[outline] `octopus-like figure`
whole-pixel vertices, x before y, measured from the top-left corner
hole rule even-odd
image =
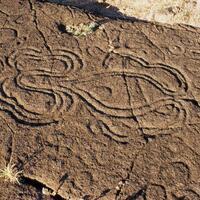
[[[100,68],[100,72],[88,72],[87,68],[79,55],[69,50],[63,49],[54,49],[51,54],[45,54],[41,51],[35,48],[27,48],[16,51],[10,56],[8,62],[11,69],[15,70],[14,76],[2,80],[0,97],[1,109],[9,111],[18,120],[24,123],[41,125],[52,123],[58,121],[62,113],[70,112],[70,108],[75,104],[74,97],[78,98],[81,101],[94,113],[98,113],[103,116],[113,117],[119,119],[137,117],[141,122],[142,126],[153,128],[162,128],[167,127],[180,126],[186,119],[187,113],[181,100],[187,96],[188,84],[182,73],[173,67],[160,64],[155,64],[151,65],[142,59],[131,56],[121,56],[114,53],[110,53],[103,62],[103,66]]]

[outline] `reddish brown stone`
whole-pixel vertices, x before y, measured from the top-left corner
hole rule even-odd
[[[41,3],[33,1],[14,1],[2,0],[0,4],[0,125],[0,169],[4,168],[8,163],[15,164],[23,173],[20,186],[9,183],[0,178],[0,200],[17,199],[21,200],[34,199],[56,199],[121,200],[146,199],[150,200],[175,199],[188,199],[193,200],[200,199],[200,172],[199,124],[200,108],[199,104],[200,98],[200,50],[199,29],[185,26],[163,26],[156,24],[143,22],[115,20],[94,16],[73,8],[47,3]],[[89,24],[94,21],[100,25],[94,32],[87,35],[78,37],[68,33],[66,27],[72,25],[77,26],[81,23]],[[49,197],[42,194],[42,188],[46,188],[58,195]]]

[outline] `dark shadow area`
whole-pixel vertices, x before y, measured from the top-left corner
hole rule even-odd
[[[146,200],[146,185],[145,187],[141,189],[137,192],[132,194],[132,195],[127,197],[126,200],[136,200],[140,198],[141,197],[143,197],[144,200]]]
[[[66,29],[66,26],[65,25],[61,23],[58,23],[56,24],[58,29],[61,33],[68,33]]]
[[[106,189],[100,194],[101,195],[94,200],[99,200],[107,195],[107,193],[108,193],[112,190],[110,189]]]
[[[54,192],[53,191],[52,189],[47,187],[46,185],[41,182],[38,181],[34,179],[32,179],[28,177],[22,176],[20,182],[21,180],[21,184],[26,185],[32,186],[33,187],[37,189],[40,195],[40,199],[42,200],[44,195],[42,193],[42,189],[45,188],[49,190],[50,192]],[[64,198],[57,194],[54,196],[50,196],[55,200],[65,200]]]
[[[130,21],[142,21],[144,20],[140,20],[134,17],[128,16],[120,12],[118,8],[107,3],[100,3],[95,0],[82,1],[84,3],[82,3],[67,2],[67,0],[36,0],[39,2],[45,3],[45,2],[63,5],[68,6],[72,6],[78,8],[97,16],[101,16],[110,18],[114,19],[118,19]],[[79,1],[81,2],[81,0]]]
[[[65,181],[65,180],[69,179],[67,178],[69,177],[67,173],[65,173],[61,178],[59,181],[59,185],[56,191],[57,194],[57,191],[61,188]]]

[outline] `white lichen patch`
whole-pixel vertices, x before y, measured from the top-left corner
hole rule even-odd
[[[42,194],[46,195],[47,196],[55,196],[56,194],[56,192],[48,188],[43,187],[42,190]]]
[[[92,23],[86,24],[81,23],[78,25],[66,25],[66,31],[71,34],[75,36],[87,36],[87,35],[92,33],[97,29],[99,25],[95,22],[90,22]]]

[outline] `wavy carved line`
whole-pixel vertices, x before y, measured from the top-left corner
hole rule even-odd
[[[162,64],[163,63],[149,64],[148,62],[141,58],[130,55],[118,53],[115,52],[114,55],[117,55],[123,58],[123,60],[124,66],[123,66],[125,74],[127,72],[131,72],[138,68],[142,71],[142,68],[146,68],[143,70],[154,69],[162,69],[169,72],[171,74],[176,78],[182,88],[185,92],[188,90],[188,86],[187,81],[183,74],[177,69],[168,65]],[[126,68],[126,62],[129,61],[133,61],[138,64],[137,65],[137,66]],[[108,59],[112,58],[112,55],[108,54],[106,59]],[[108,69],[109,68],[109,64],[104,63],[107,61],[105,61],[104,60],[103,65],[107,65]],[[153,75],[153,73],[149,73],[149,76]],[[149,72],[145,73],[148,74],[148,73]]]
[[[70,87],[65,86],[61,87],[58,85],[56,85],[56,87],[53,86],[51,87],[55,89],[53,90],[59,90],[62,92],[66,92],[71,91],[71,93],[74,93],[81,97],[84,101],[88,103],[89,106],[95,107],[95,109],[102,113],[107,114],[114,117],[132,117],[132,115],[131,108],[121,109],[116,108],[114,107],[110,107],[104,104],[93,97],[89,92],[78,89],[70,85]],[[180,103],[175,103],[174,100],[175,99],[167,99],[165,100],[161,100],[148,105],[144,105],[144,106],[138,108],[134,108],[135,112],[135,115],[138,116],[142,115],[142,113],[147,113],[152,111],[163,105],[162,101],[163,102],[165,102],[164,104],[176,104],[178,108],[179,107],[182,108],[184,107],[180,106]],[[31,90],[37,91],[39,90],[39,87],[36,85],[35,87],[31,86],[23,85],[18,79],[19,84],[23,87]],[[40,87],[41,91],[49,90],[50,89],[49,87],[50,86],[41,88]],[[22,76],[20,77],[20,76],[17,78],[22,78]]]
[[[57,88],[53,88],[50,84],[50,87],[48,88],[40,88],[36,86],[35,88],[33,87],[32,87],[25,85],[20,81],[23,76],[23,74],[19,74],[16,78],[16,82],[19,88],[31,91],[44,93],[45,94],[49,94],[54,95],[54,100],[55,98],[56,105],[55,105],[53,110],[52,113],[60,111],[61,112],[63,112],[65,104],[65,96],[63,92],[65,91],[60,92]]]
[[[149,82],[154,85],[154,86],[160,90],[165,94],[174,96],[175,95],[179,95],[183,93],[182,90],[180,93],[176,92],[173,91],[162,85],[162,84],[155,80],[150,76],[146,74],[133,73],[133,72],[126,70],[128,71],[117,71],[107,72],[99,74],[94,74],[90,77],[88,77],[85,81],[83,78],[83,81],[77,80],[68,80],[66,81],[70,81],[74,83],[84,83],[88,81],[91,81],[91,78],[94,78],[95,81],[95,78],[100,76],[107,77],[118,76],[122,77],[123,76],[143,79]]]
[[[119,143],[125,144],[129,143],[129,139],[127,135],[125,135],[119,134],[112,130],[112,128],[111,128],[106,124],[102,121],[100,120],[98,120],[98,123],[101,128],[103,134],[115,141]]]
[[[164,94],[172,96],[177,96],[181,94],[183,95],[187,93],[182,90],[186,91],[184,90],[187,88],[188,88],[185,84],[181,84],[184,86],[180,87],[180,89],[179,91],[175,91],[171,90],[164,86],[160,83],[152,78],[150,75],[144,74],[134,73],[129,70],[123,71],[122,70],[116,71],[107,72],[94,74],[92,76],[88,77],[82,77],[78,79],[71,79],[65,75],[53,74],[51,72],[43,70],[34,70],[29,72],[34,76],[45,76],[51,78],[58,78],[59,80],[59,82],[66,82],[66,84],[71,83],[75,84],[76,83],[85,83],[91,81],[95,81],[95,79],[101,76],[106,77],[119,76],[121,77],[125,75],[126,77],[130,77],[143,79],[149,82],[153,85],[158,89],[162,91]]]
[[[23,67],[19,66],[19,60],[27,57],[31,60],[40,61],[59,60],[64,62],[66,67],[66,71],[64,74],[66,75],[72,71],[73,72],[75,72],[81,70],[84,66],[84,64],[80,56],[71,51],[62,49],[58,49],[52,50],[52,55],[44,54],[38,49],[32,48],[28,48],[24,49],[21,49],[18,51],[12,53],[9,57],[8,61],[9,65],[21,71],[23,71]],[[54,74],[59,75],[63,75],[63,73],[57,72],[54,71]]]
[[[34,91],[46,94],[51,94],[54,98],[56,103],[51,111],[51,112],[44,113],[42,114],[35,111],[29,109],[29,110],[24,107],[23,103],[20,102],[16,97],[10,96],[7,92],[5,88],[5,86],[3,83],[2,88],[2,93],[3,91],[5,96],[4,98],[1,94],[0,99],[4,104],[9,105],[9,106],[5,108],[11,112],[19,119],[22,121],[28,122],[30,123],[47,124],[45,123],[55,122],[55,117],[56,119],[58,115],[63,112],[65,105],[65,95],[62,93],[44,90],[40,90],[40,91],[28,88],[22,87],[19,83],[18,86],[19,88],[31,91]],[[9,107],[12,108],[9,110]],[[17,83],[19,82],[17,81],[16,81]]]

